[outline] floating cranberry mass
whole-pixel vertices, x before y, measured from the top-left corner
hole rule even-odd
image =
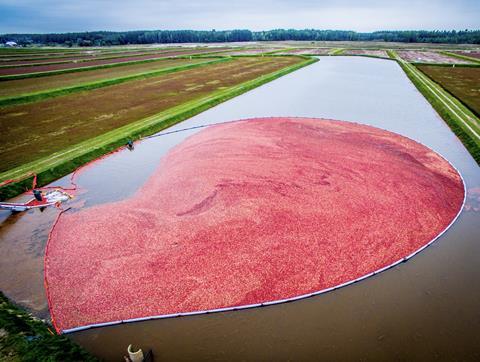
[[[52,318],[59,331],[92,324],[248,305],[282,300],[320,291],[351,281],[388,266],[414,253],[432,241],[450,225],[461,209],[464,197],[464,187],[460,175],[447,161],[425,146],[399,135],[372,127],[348,122],[305,118],[261,118],[210,126],[189,137],[165,156],[152,176],[134,196],[125,200],[62,214],[51,234],[46,255],[45,276]]]

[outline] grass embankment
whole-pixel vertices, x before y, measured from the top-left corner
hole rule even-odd
[[[102,51],[98,50],[75,52],[50,53],[14,54],[0,54],[0,64],[7,65],[19,64],[23,62],[50,61],[53,62],[57,61],[81,59],[86,59],[119,55],[133,55],[139,53],[147,53],[149,54],[167,51],[188,51],[184,48],[172,48],[174,47],[168,49],[164,48],[140,49],[124,50],[120,51],[118,50]]]
[[[413,83],[445,121],[466,147],[478,164],[480,164],[480,120],[466,107],[458,100],[436,83],[429,78],[414,66],[400,58],[393,50],[388,51],[389,56],[395,59]]]
[[[475,63],[480,64],[480,59],[474,57],[470,57],[468,56],[455,53],[446,51],[441,51],[440,53],[448,56],[464,60],[470,61]]]
[[[186,102],[206,96],[218,90],[228,88],[299,62],[299,58],[291,57],[253,57],[249,58],[238,58],[201,67],[128,82],[26,104],[8,106],[0,108],[0,128],[4,137],[3,141],[0,145],[0,173],[7,170],[49,155],[70,146],[144,118],[149,117]]]
[[[296,49],[297,48],[291,47],[287,48],[284,48],[278,49],[264,53],[262,54],[268,55],[272,55],[274,54],[286,52]]]
[[[411,64],[415,66],[436,66],[440,67],[461,68],[476,68],[480,67],[480,64],[468,64],[462,63],[458,64],[452,63],[441,63],[421,62],[408,62]]]
[[[203,62],[178,66],[177,66],[139,73],[127,76],[107,79],[94,82],[80,84],[75,86],[52,89],[40,92],[25,94],[13,97],[0,98],[0,107],[33,102],[83,91],[91,90],[135,80],[145,79],[157,76],[194,68],[211,64],[227,61],[229,58],[222,58]]]
[[[87,57],[94,58],[100,56],[106,56],[116,54],[128,54],[142,52],[149,53],[153,53],[164,50],[169,50],[173,51],[180,50],[184,50],[186,51],[190,49],[184,48],[175,48],[147,48],[127,50],[111,50],[103,51],[97,50],[93,51],[85,51],[69,53],[45,54],[34,54],[30,55],[20,54],[14,54],[10,55],[0,54],[0,65],[4,62],[15,61],[15,62],[44,60],[70,58],[80,58]]]
[[[59,74],[39,79],[31,78],[16,80],[4,81],[0,83],[0,99],[11,98],[62,88],[72,87],[77,85],[95,82],[113,78],[117,78],[158,70],[165,68],[197,63],[220,58],[215,56],[210,57],[195,57],[191,59],[186,57],[178,57],[158,60],[158,61],[113,68],[97,69],[85,72],[79,72],[72,74]]]
[[[25,68],[42,66],[64,64],[72,63],[73,65],[77,65],[80,63],[86,63],[94,61],[99,61],[119,59],[123,58],[132,57],[138,57],[155,54],[155,55],[164,56],[162,55],[168,56],[168,52],[154,52],[152,53],[137,53],[131,54],[119,53],[122,55],[100,55],[93,57],[79,56],[80,59],[76,58],[72,59],[67,59],[59,60],[52,58],[42,59],[45,60],[52,59],[52,61],[46,62],[32,62],[22,63],[20,59],[11,64],[4,64],[0,63],[0,69],[19,68]],[[31,61],[36,61],[39,59],[35,59]]]
[[[388,57],[379,56],[375,55],[367,54],[351,54],[343,53],[342,56],[351,56],[366,57],[378,59],[387,60],[394,60]]]
[[[345,49],[343,53],[340,55],[347,56],[358,56],[374,58],[379,59],[384,59],[391,60],[391,59],[385,50],[381,49],[371,49],[366,50],[360,49]]]
[[[180,55],[184,53],[193,54],[191,49],[176,49],[172,50],[164,50],[145,52],[125,52],[119,52],[112,54],[100,54],[96,56],[81,55],[82,59],[78,59],[76,58],[72,59],[56,60],[56,58],[45,58],[48,59],[54,59],[50,62],[30,63],[22,63],[19,59],[13,64],[4,64],[0,63],[0,69],[17,68],[26,68],[38,66],[42,66],[72,63],[74,65],[81,63],[85,63],[97,61],[113,60],[117,59],[157,55],[160,57],[164,57]],[[203,51],[207,49],[201,48],[195,51]]]
[[[10,48],[2,47],[0,50],[0,55],[21,54],[27,54],[50,53],[57,53],[68,52],[72,53],[89,50],[86,48],[64,48],[60,47],[56,48],[50,47],[51,48],[46,47],[42,47],[20,48]],[[91,50],[95,48],[89,48]]]
[[[53,153],[48,156],[20,166],[0,174],[0,182],[9,179],[24,179],[23,181],[7,185],[0,189],[0,198],[4,199],[15,196],[31,186],[31,179],[27,177],[32,171],[38,175],[38,185],[44,185],[71,172],[80,166],[123,145],[130,139],[137,139],[160,131],[206,110],[216,105],[250,90],[317,61],[315,58],[298,57],[301,61],[270,73],[255,78],[225,89],[220,89],[205,96],[177,105],[157,114],[126,125]]]
[[[0,82],[5,81],[15,80],[44,77],[61,74],[70,73],[82,72],[100,69],[104,69],[125,66],[136,64],[141,64],[159,61],[166,58],[153,58],[155,59],[139,60],[132,61],[126,62],[105,64],[101,65],[65,69],[50,71],[39,72],[22,74],[8,75],[0,76]]]
[[[478,117],[480,117],[480,66],[474,67],[447,67],[427,65],[417,66],[417,68],[455,97],[467,107]]]
[[[328,53],[328,55],[342,55],[345,50],[344,48],[335,48],[331,49]]]
[[[0,292],[0,361],[91,361],[96,361],[97,359],[90,355],[80,347],[66,337],[55,334],[53,327],[48,326],[40,320],[36,319],[14,305]]]
[[[88,66],[83,66],[63,69],[51,70],[27,73],[4,75],[0,76],[0,82],[4,81],[34,78],[44,77],[61,74],[88,71],[99,69],[113,68],[116,67],[132,65],[158,61],[170,58],[171,57],[177,58],[184,57],[195,57],[199,55],[207,56],[211,54],[216,54],[224,51],[223,50],[219,51],[205,52],[196,52],[187,54],[183,54],[176,56],[172,54],[146,59],[117,62]]]

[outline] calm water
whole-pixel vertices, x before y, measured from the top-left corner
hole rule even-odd
[[[70,336],[95,354],[109,360],[120,360],[127,345],[133,343],[146,349],[152,348],[159,360],[386,360],[428,360],[433,359],[480,360],[480,270],[478,266],[480,258],[480,169],[459,141],[410,82],[395,62],[357,57],[323,57],[319,62],[231,100],[173,127],[169,131],[250,117],[273,116],[299,116],[333,118],[365,123],[405,135],[430,147],[445,156],[462,173],[468,188],[467,206],[451,229],[432,246],[408,262],[360,283],[320,296],[297,302],[251,310],[137,323],[78,332]],[[0,214],[0,288],[9,296],[39,316],[49,317],[43,290],[43,250],[49,228],[56,214],[55,209],[12,216],[7,213]],[[121,151],[88,167],[76,178],[82,189],[81,193],[71,204],[73,210],[128,197],[139,187],[156,167],[160,158],[173,146],[198,130],[190,130],[156,137],[137,144],[134,151]],[[68,177],[54,184],[68,184]]]

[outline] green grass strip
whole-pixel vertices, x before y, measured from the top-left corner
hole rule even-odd
[[[104,60],[110,60],[130,57],[134,57],[141,56],[150,55],[153,53],[138,53],[140,54],[117,55],[101,57],[103,56],[96,57],[92,57],[87,59],[62,60],[48,62],[38,63],[16,64],[4,65],[0,65],[0,69],[11,68],[17,68],[28,67],[41,66],[50,65],[65,64],[70,63],[75,64],[93,61]],[[159,57],[161,57],[163,53],[158,53]],[[167,54],[163,56],[169,56]]]
[[[6,81],[22,79],[35,78],[68,73],[81,72],[102,69],[124,66],[130,65],[147,63],[165,60],[166,59],[171,59],[167,57],[158,58],[143,60],[132,61],[128,62],[114,63],[101,65],[73,68],[58,70],[31,73],[12,75],[8,75],[0,76],[0,81]]]
[[[51,53],[63,53],[78,54],[83,53],[88,51],[107,52],[117,52],[130,51],[143,50],[148,49],[143,46],[135,47],[125,47],[121,46],[119,47],[100,46],[96,47],[39,47],[17,48],[5,48],[0,47],[0,55],[4,56],[9,55],[7,56],[14,55],[23,56],[26,54],[38,54],[42,53],[46,54]],[[165,46],[159,46],[157,47],[147,48],[151,50],[171,49],[173,47]]]
[[[84,52],[73,52],[69,54],[62,54],[62,53],[49,56],[41,55],[43,56],[37,57],[25,58],[25,55],[19,54],[13,54],[9,57],[14,58],[12,59],[4,59],[0,56],[0,63],[14,60],[19,62],[24,61],[46,60],[48,59],[57,60],[58,58],[59,62],[62,58],[77,57],[82,57],[89,56],[89,54]],[[135,53],[141,51],[145,52],[145,54],[151,54],[161,50],[170,50],[172,51],[185,49],[185,51],[192,50],[184,48],[182,49],[165,47],[163,48],[141,49],[129,50],[115,50],[101,51],[97,51],[97,56],[110,55],[121,53]],[[17,57],[21,57],[21,59],[15,59]],[[41,64],[47,64],[46,62]]]
[[[460,121],[465,124],[468,128],[472,128],[472,131],[476,138],[480,138],[480,121],[473,112],[470,111],[463,103],[437,83],[410,63],[402,60],[401,65],[403,64],[413,75],[417,77],[424,86],[426,88],[436,95],[440,102],[442,102],[446,107],[451,109],[451,112],[456,114]],[[396,60],[400,59],[400,57]]]
[[[61,60],[49,62],[41,63],[22,64],[4,65],[0,65],[0,69],[5,68],[13,68],[28,67],[49,65],[64,64],[70,63],[74,64],[102,60],[109,60],[125,58],[132,57],[136,57],[150,55],[154,54],[160,57],[167,57],[171,56],[167,53],[176,52],[183,52],[187,53],[192,50],[186,49],[180,50],[173,50],[170,52],[157,53],[155,52],[146,52],[133,54],[111,55],[104,56],[100,55],[97,57],[91,57],[86,59],[70,60]]]
[[[467,64],[459,63],[461,64],[451,63],[438,63],[420,62],[410,62],[410,64],[417,66],[419,65],[428,66],[451,67],[468,68],[475,68],[480,67],[480,63],[478,64]]]
[[[0,98],[0,107],[29,103],[35,102],[55,97],[62,96],[78,92],[96,89],[135,80],[145,79],[157,76],[171,73],[190,69],[202,66],[209,65],[230,60],[227,58],[221,58],[218,59],[192,64],[176,66],[152,71],[133,74],[128,76],[113,78],[92,82],[80,84],[74,86],[51,89],[39,92],[23,94],[17,96]]]
[[[335,48],[331,49],[328,53],[328,55],[342,55],[345,50],[344,48]]]
[[[74,53],[93,49],[85,48],[44,48],[36,47],[34,48],[0,48],[0,55],[20,54],[24,53],[25,54],[50,53],[48,52],[55,53],[61,53],[65,52]]]
[[[175,56],[174,59],[196,59],[207,58],[211,59],[214,58],[231,58],[231,56],[227,55],[212,54],[210,53],[206,55],[199,55],[201,54],[196,55],[180,56]]]
[[[440,51],[441,54],[456,58],[473,62],[477,64],[480,64],[480,59],[463,55],[450,52],[446,51]]]
[[[14,64],[0,65],[0,69],[15,68],[29,67],[47,65],[52,65],[61,64],[72,63],[74,64],[80,62],[80,60],[77,61],[73,60],[58,60],[60,61],[56,61],[41,63],[28,63],[24,64],[20,62],[17,63],[19,64]]]
[[[395,60],[388,57],[384,57],[376,55],[366,54],[349,54],[343,53],[342,56],[355,56],[366,57],[379,59],[386,60]]]
[[[291,50],[298,49],[294,47],[289,47],[291,48],[287,48],[279,49],[264,53],[262,54],[269,55],[274,55],[272,54],[287,52]],[[290,55],[295,55],[293,54],[292,54]]]
[[[415,86],[424,96],[466,147],[478,164],[480,164],[480,120],[466,107],[458,100],[419,70],[412,65],[400,58],[394,51],[390,51],[392,56],[396,59],[398,63]]]
[[[53,332],[53,328],[42,321],[32,316],[15,305],[11,302],[0,292],[0,329],[2,333],[0,336],[0,361],[98,361],[92,356],[65,336],[58,335]]]
[[[23,79],[43,77],[53,75],[86,71],[124,66],[136,64],[151,63],[149,62],[161,61],[167,59],[178,59],[178,56],[165,56],[156,58],[124,62],[114,63],[92,66],[73,68],[41,72],[27,73],[23,74],[9,75],[0,76],[0,82],[5,81]],[[198,53],[204,56],[219,53],[224,51],[217,51],[206,53]],[[188,56],[189,57],[195,58],[197,54],[192,54]],[[187,57],[186,55],[180,57]]]
[[[389,56],[390,59],[397,60],[397,58],[398,56],[396,52],[390,49],[387,49],[386,51],[388,56]]]
[[[319,60],[315,58],[306,59],[302,57],[303,61],[232,87],[217,91],[208,96],[187,102],[171,108],[158,114],[129,124],[85,141],[61,151],[57,151],[48,157],[31,162],[0,174],[0,182],[9,179],[20,179],[25,177],[24,181],[4,186],[0,190],[0,199],[10,198],[22,192],[31,185],[31,179],[26,178],[30,172],[38,174],[38,186],[47,184],[71,172],[85,163],[101,156],[125,144],[130,139],[138,139],[144,136],[153,134],[204,111],[214,106],[264,84]]]
[[[294,57],[308,59],[311,57],[309,55],[305,55],[283,54],[265,54],[261,53],[263,54],[247,55],[232,55],[228,57],[235,58],[254,58],[256,57],[263,58],[286,57]]]
[[[476,118],[480,117],[480,113],[469,105],[462,99],[458,97],[451,91],[428,75],[428,73],[419,68],[415,67],[426,77],[427,77],[451,96],[454,98],[470,111],[471,113],[475,115]],[[416,65],[417,64],[411,63],[412,65]],[[428,65],[430,67],[435,65]]]

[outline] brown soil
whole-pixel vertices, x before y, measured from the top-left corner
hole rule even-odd
[[[69,95],[29,104],[0,108],[0,129],[2,129],[3,141],[0,147],[0,171],[4,171],[45,156],[59,150],[127,124],[155,114],[191,100],[206,96],[217,90],[233,86],[272,72],[301,61],[298,57],[256,57],[234,59],[227,62],[151,78]]]
[[[151,54],[140,56],[130,56],[121,58],[100,60],[94,60],[86,62],[76,63],[67,63],[47,65],[32,66],[11,68],[4,68],[0,69],[0,76],[5,75],[24,74],[69,69],[80,68],[100,65],[122,63],[132,61],[146,60],[169,56],[175,56],[199,54],[212,52],[212,49],[201,49],[203,50],[180,51],[171,51],[158,54]]]
[[[254,49],[235,50],[233,51],[227,52],[224,54],[233,55],[256,55],[274,51],[277,50],[279,50],[279,48],[256,48]]]
[[[470,64],[471,62],[436,52],[432,51],[418,51],[409,50],[405,51],[397,51],[398,55],[403,59],[409,62],[437,63],[465,64]]]
[[[74,51],[64,52],[66,51],[58,52],[20,52],[13,50],[10,52],[0,52],[0,59],[10,58],[25,57],[33,57],[56,56],[78,54],[86,53],[88,51],[79,51],[81,50]],[[96,50],[90,50],[90,52],[99,52]]]
[[[346,55],[367,55],[380,57],[389,58],[389,57],[385,50],[374,50],[354,49],[348,49],[343,53]]]
[[[157,54],[161,54],[165,52],[148,52],[139,51],[135,52],[110,53],[102,54],[98,53],[87,55],[60,57],[49,57],[48,59],[32,60],[14,59],[16,60],[1,61],[0,66],[5,66],[9,65],[14,66],[19,66],[25,64],[38,64],[56,62],[72,62],[96,60],[113,57],[132,56],[141,55],[146,53]],[[31,59],[30,57],[25,59]]]
[[[44,59],[36,60],[29,57],[14,59],[0,60],[0,66],[6,66],[8,65],[17,66],[25,64],[35,64],[56,62],[60,62],[65,61],[65,62],[86,61],[100,60],[105,58],[133,56],[145,54],[165,54],[173,52],[171,51],[180,52],[182,51],[187,52],[191,52],[191,49],[180,49],[175,49],[150,51],[146,50],[142,50],[119,52],[105,52],[85,53],[78,55],[74,55],[64,56],[66,55],[48,57],[48,59]]]
[[[98,48],[74,49],[54,52],[50,51],[22,52],[15,50],[10,51],[12,52],[0,52],[0,59],[13,58],[20,58],[41,57],[52,56],[50,57],[73,56],[77,56],[97,54],[108,54],[124,52],[136,52],[140,51],[145,52],[162,50],[158,48],[144,47],[137,47],[135,48],[124,48],[120,49],[102,48]],[[178,49],[186,49],[179,47],[170,47],[171,50]]]
[[[81,72],[61,74],[41,78],[41,82],[38,78],[30,78],[15,80],[1,82],[0,93],[0,97],[10,97],[22,94],[70,86],[119,77],[171,67],[204,62],[210,59],[165,59],[153,62],[129,65],[119,67],[99,69]]]
[[[427,66],[418,66],[418,68],[456,97],[458,98],[479,117],[480,115],[480,68],[476,67],[455,67],[457,68],[449,67]]]
[[[287,55],[294,54],[301,55],[308,54],[323,55],[327,55],[331,48],[303,48],[299,49],[294,49],[288,50],[284,52],[279,53],[277,53],[282,55],[285,54],[289,54]]]
[[[474,58],[480,59],[480,51],[457,51],[459,52],[455,52],[455,53],[466,56]]]

